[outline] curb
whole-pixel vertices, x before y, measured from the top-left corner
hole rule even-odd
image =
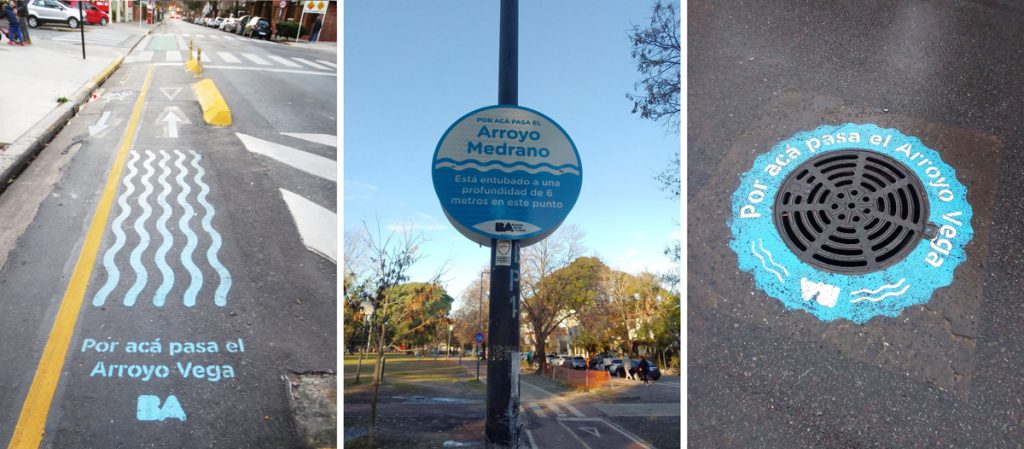
[[[49,113],[13,142],[4,150],[0,152],[0,195],[4,192],[9,184],[25,169],[29,162],[33,158],[60,132],[70,119],[74,117],[83,104],[90,98],[92,94],[123,62],[126,57],[120,56],[110,64],[99,74],[80,88],[70,97],[68,102],[60,105]],[[127,52],[131,53],[142,39],[140,38]],[[151,34],[158,27],[154,27],[145,34]]]

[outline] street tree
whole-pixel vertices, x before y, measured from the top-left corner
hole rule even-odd
[[[681,51],[679,33],[679,17],[674,3],[659,1],[654,5],[649,25],[643,26],[634,26],[629,34],[629,38],[633,47],[631,55],[637,65],[637,69],[642,78],[634,84],[634,94],[627,94],[627,98],[633,102],[633,113],[638,113],[643,118],[663,122],[670,130],[678,132],[679,124],[681,75],[680,71]]]
[[[448,316],[454,299],[440,285],[420,282],[413,282],[397,286],[389,293],[392,297],[388,315],[384,320],[388,327],[383,334],[386,347],[398,344],[413,347],[418,347],[434,341],[437,333],[442,327],[447,333]]]
[[[567,265],[552,272],[541,279],[529,300],[525,304],[526,320],[536,338],[537,354],[536,358],[539,362],[539,372],[543,372],[546,356],[545,348],[547,337],[568,319],[576,317],[593,305],[599,294],[599,289],[608,269],[597,257],[579,257]]]
[[[547,238],[523,249],[521,259],[521,304],[526,320],[537,319],[546,311],[552,310],[552,300],[541,293],[541,282],[557,270],[564,267],[587,251],[583,244],[583,232],[575,225],[564,225]],[[543,353],[539,350],[554,327],[542,334],[537,331],[546,328],[543,322],[531,323],[538,346],[539,372],[543,372],[546,361]],[[559,322],[564,321],[563,317]]]

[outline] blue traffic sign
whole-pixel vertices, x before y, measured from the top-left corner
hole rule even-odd
[[[475,340],[479,345],[479,343],[483,343],[484,339],[484,334],[479,332],[475,334]]]
[[[541,240],[556,230],[576,203],[582,184],[582,168],[578,151],[567,133],[555,122],[540,112],[519,106],[498,105],[477,109],[457,120],[443,135],[436,147],[432,167],[432,177],[436,193],[447,218],[463,235],[482,245],[489,246],[491,239],[518,240],[523,247]]]

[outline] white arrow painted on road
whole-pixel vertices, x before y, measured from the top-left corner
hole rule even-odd
[[[578,427],[579,429],[591,434],[597,437],[601,437],[600,436],[598,429],[594,427]]]
[[[91,125],[88,127],[90,136],[94,136],[104,130],[108,127],[107,121],[111,115],[111,111],[104,111],[100,118],[95,125]]]
[[[164,95],[167,99],[173,101],[174,97],[181,91],[182,87],[163,87],[159,89]]]
[[[191,124],[191,123],[178,107],[173,106],[165,107],[163,112],[157,120],[157,123],[163,122],[166,123],[166,136],[170,138],[178,138],[178,123]]]

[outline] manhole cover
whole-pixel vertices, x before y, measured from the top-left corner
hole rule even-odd
[[[837,150],[812,157],[792,171],[785,179],[775,197],[774,223],[786,245],[802,260],[825,271],[844,274],[861,274],[881,270],[904,259],[924,237],[929,208],[923,185],[913,172],[895,159],[877,152],[861,150]]]

